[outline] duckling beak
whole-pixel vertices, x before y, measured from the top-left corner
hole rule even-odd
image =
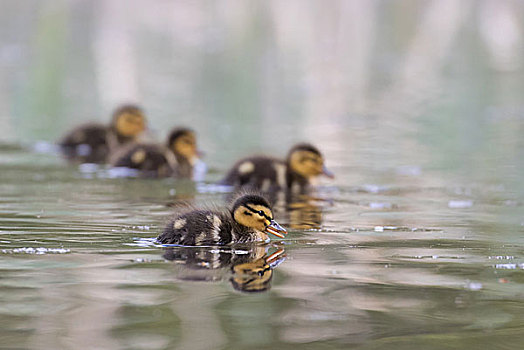
[[[324,175],[329,178],[332,179],[334,179],[335,176],[333,172],[331,172],[328,168],[327,170],[326,166],[323,166],[322,171],[323,175]]]
[[[285,229],[276,222],[277,221],[272,220],[270,224],[270,225],[267,226],[266,231],[267,232],[272,234],[280,238],[284,238],[287,233],[286,229]]]

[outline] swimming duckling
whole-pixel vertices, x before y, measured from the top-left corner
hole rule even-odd
[[[274,220],[270,205],[264,197],[254,194],[245,194],[237,199],[229,211],[195,210],[179,215],[169,222],[164,231],[156,240],[162,244],[197,245],[223,245],[233,243],[258,242],[269,242],[268,232],[269,233],[281,238],[288,232]]]
[[[81,163],[105,163],[108,159],[108,155],[119,147],[136,139],[146,129],[146,121],[143,111],[138,107],[134,105],[124,105],[113,111],[112,121],[109,126],[95,123],[86,124],[78,127],[69,132],[59,143],[63,153],[68,160]]]
[[[110,162],[112,166],[119,167],[124,167],[139,170],[143,176],[160,177],[173,176],[179,178],[193,178],[193,167],[199,157],[199,153],[196,143],[196,137],[193,130],[186,128],[175,128],[169,133],[167,141],[166,147],[153,144],[134,143],[123,148],[112,156]]]
[[[286,189],[295,192],[303,192],[311,182],[312,179],[322,174],[331,178],[335,176],[324,165],[324,160],[322,155],[316,147],[306,143],[301,143],[294,146],[289,152],[286,161],[265,156],[256,156],[243,159],[237,162],[222,181],[222,184],[235,186],[236,187],[247,186],[255,188],[262,191],[266,191]]]

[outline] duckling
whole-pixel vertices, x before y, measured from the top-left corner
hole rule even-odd
[[[197,245],[224,245],[232,243],[259,242],[269,242],[268,233],[283,238],[287,231],[274,220],[270,204],[265,198],[257,194],[243,194],[235,201],[230,209],[226,211],[194,210],[177,216],[169,222],[164,231],[156,240],[162,244]]]
[[[195,134],[193,130],[186,128],[175,128],[169,133],[167,141],[166,147],[153,144],[133,143],[123,148],[112,156],[110,160],[111,165],[117,167],[124,167],[139,170],[142,175],[153,177],[162,177],[173,176],[179,178],[192,178],[193,174],[193,166],[198,159],[200,153],[197,148]]]
[[[86,124],[78,127],[69,132],[59,143],[60,148],[65,156],[69,161],[81,163],[103,163],[107,161],[109,154],[121,146],[134,140],[146,129],[146,120],[143,112],[138,106],[132,105],[122,105],[113,112],[112,121],[109,126],[95,123]]]
[[[324,160],[322,155],[318,149],[310,144],[304,143],[300,143],[291,148],[285,161],[265,156],[255,156],[242,159],[233,166],[221,183],[227,185],[231,185],[237,187],[246,186],[255,188],[262,191],[286,190],[290,190],[294,192],[303,192],[310,184],[313,179],[322,174],[333,179],[334,174],[324,166]]]

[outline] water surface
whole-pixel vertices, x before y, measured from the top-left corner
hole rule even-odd
[[[439,1],[293,2],[169,2],[109,1],[3,2],[0,17],[0,75],[8,84],[0,86],[0,347],[7,349],[296,349],[464,349],[469,348],[518,349],[524,341],[524,182],[522,18],[522,5],[511,1]],[[288,149],[297,141],[311,141],[323,151],[336,180],[322,179],[313,197],[296,202],[277,212],[276,220],[289,229],[289,235],[266,246],[194,248],[162,247],[153,243],[180,200],[195,205],[225,205],[227,195],[213,185],[237,158],[257,151],[284,157]],[[52,149],[52,143],[76,124],[90,120],[106,121],[114,105],[131,99],[144,105],[155,136],[162,140],[171,126],[186,124],[196,129],[209,171],[203,182],[120,178],[104,168],[68,166]]]

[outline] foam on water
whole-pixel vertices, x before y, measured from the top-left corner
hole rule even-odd
[[[497,269],[513,270],[520,269],[524,269],[524,263],[516,264],[518,263],[508,263],[504,264],[496,264],[494,267]]]
[[[35,247],[37,248],[31,247],[22,247],[24,248],[2,249],[1,251],[2,253],[7,254],[32,254],[36,255],[53,254],[66,254],[72,252],[68,249],[62,248],[55,248]]]
[[[156,237],[153,237],[149,238],[135,238],[133,243],[122,243],[127,246],[131,246],[146,247],[146,248],[153,247],[161,247],[165,246],[157,242]]]

